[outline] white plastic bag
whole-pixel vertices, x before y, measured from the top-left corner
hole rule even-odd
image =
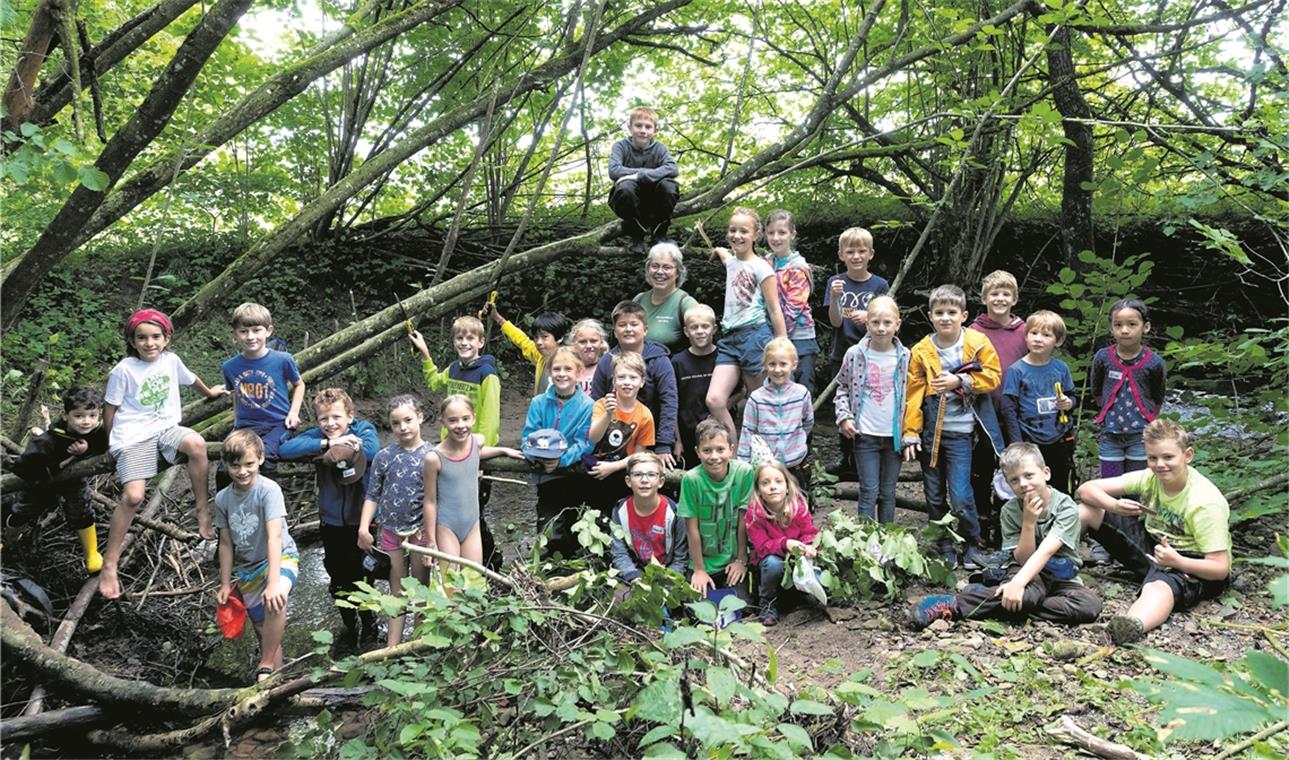
[[[812,562],[809,558],[801,557],[798,561],[793,572],[793,584],[795,588],[810,595],[822,606],[827,606],[827,598],[826,593],[818,579]]]

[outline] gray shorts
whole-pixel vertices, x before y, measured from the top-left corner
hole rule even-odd
[[[148,480],[157,474],[159,467],[159,456],[171,464],[178,464],[186,460],[186,456],[178,450],[185,436],[197,434],[191,428],[175,426],[149,438],[125,446],[111,452],[116,461],[116,472],[122,483],[140,480]]]

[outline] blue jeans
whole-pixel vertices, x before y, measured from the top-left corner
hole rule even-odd
[[[815,393],[815,383],[814,379],[816,358],[818,354],[818,345],[815,339],[793,339],[793,343],[798,352],[798,366],[793,375],[793,381],[802,385],[808,390],[813,400]]]
[[[958,519],[956,532],[964,538],[968,545],[976,545],[980,537],[979,519],[971,485],[971,473],[973,434],[942,431],[937,463],[935,467],[930,466],[931,449],[928,437],[923,438],[920,459],[922,466],[925,498],[928,506],[930,519],[934,521],[942,518],[951,510]]]
[[[884,523],[894,523],[896,504],[896,488],[902,460],[901,454],[894,449],[892,436],[873,436],[860,433],[854,441],[855,455],[859,478],[858,515]],[[880,502],[880,511],[876,508]]]
[[[758,567],[759,571],[758,602],[762,609],[774,606],[779,593],[785,569],[785,559],[776,555],[771,555],[760,560]],[[815,575],[819,579],[819,572],[816,568]]]
[[[1116,477],[1127,472],[1144,469],[1146,460],[1146,455],[1141,431],[1126,433],[1116,433],[1102,430],[1097,437],[1101,473],[1101,478]]]

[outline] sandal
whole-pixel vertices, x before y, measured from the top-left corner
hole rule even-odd
[[[254,675],[256,683],[260,683],[271,678],[274,673],[274,669],[267,667],[261,667],[256,670]]]

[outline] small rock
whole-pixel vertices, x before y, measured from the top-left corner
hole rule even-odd
[[[962,640],[961,645],[963,648],[970,649],[979,649],[984,643],[984,639],[977,636],[971,636]]]
[[[1247,590],[1249,583],[1248,574],[1243,573],[1239,574],[1233,574],[1233,578],[1231,584],[1235,590]]]
[[[1062,665],[1061,670],[1066,673],[1072,675],[1077,674],[1077,668],[1072,664],[1067,663],[1067,664]]]
[[[1198,624],[1192,620],[1188,620],[1183,627],[1183,631],[1188,634],[1194,635],[1199,633],[1200,629]]]
[[[868,619],[863,622],[863,628],[870,630],[891,631],[895,630],[895,626],[891,620],[885,615],[878,615]],[[939,622],[946,622],[944,621],[936,621]]]
[[[951,622],[943,619],[938,619],[933,621],[927,626],[927,630],[939,633],[943,633],[949,631],[952,627]]]
[[[852,608],[827,607],[827,613],[831,620],[835,622],[840,622],[855,619],[858,615],[858,611]]]
[[[1102,681],[1109,679],[1110,675],[1106,670],[1102,669],[1098,669],[1093,671],[1093,675],[1098,679]]]
[[[1069,639],[1055,641],[1051,646],[1051,653],[1054,659],[1061,661],[1072,660],[1079,658],[1094,648],[1085,642]]]
[[[1014,688],[1014,684],[1011,682],[1002,682],[997,685],[997,689],[1001,691],[1006,691]]]

